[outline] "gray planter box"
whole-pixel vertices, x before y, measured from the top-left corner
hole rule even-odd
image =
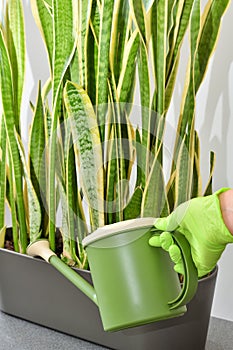
[[[129,350],[149,350],[153,349],[162,350],[203,350],[205,346],[207,335],[217,273],[217,269],[208,277],[199,281],[197,294],[189,304],[187,313],[180,317],[133,328],[127,330],[110,333],[104,332],[98,309],[91,301],[49,264],[41,260],[2,249],[0,249],[0,309],[4,312],[65,333],[114,349]],[[86,280],[91,281],[91,274],[87,271],[77,270]]]

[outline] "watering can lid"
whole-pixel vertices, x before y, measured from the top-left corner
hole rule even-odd
[[[153,227],[156,219],[154,218],[148,217],[146,218],[140,218],[122,221],[120,222],[104,226],[99,228],[95,231],[83,239],[82,243],[84,247],[85,247],[92,243],[96,241],[121,232],[126,232],[130,230],[135,229],[146,227]]]

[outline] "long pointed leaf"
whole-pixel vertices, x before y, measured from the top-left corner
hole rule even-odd
[[[66,168],[66,197],[67,215],[68,227],[70,246],[71,257],[72,257],[74,261],[77,261],[76,248],[76,234],[75,221],[77,214],[77,201],[78,195],[77,180],[77,176],[75,162],[75,156],[73,147],[72,136],[70,133],[68,136],[68,140]]]
[[[0,231],[0,248],[4,248],[5,238],[6,230],[6,226],[5,226],[1,228]]]
[[[30,178],[29,171],[27,166],[23,149],[21,141],[19,137],[20,136],[15,133],[17,142],[24,173],[25,178],[27,186],[28,201],[29,219],[30,241],[31,242],[33,242],[39,239],[41,234],[40,227],[41,229],[41,213],[40,204]]]
[[[5,126],[3,116],[0,119],[1,120],[0,137],[0,227],[1,229],[4,225],[5,213],[5,208],[6,188],[6,137]]]
[[[193,140],[191,141],[189,145],[187,145],[186,141],[186,137],[182,141],[180,148],[176,166],[175,192],[175,202],[174,206],[176,207],[182,203],[190,199],[191,197],[191,191],[193,171],[194,152],[193,145]]]
[[[195,151],[193,169],[192,190],[192,198],[197,197],[202,195],[202,180],[200,166],[200,143],[199,139],[198,134],[199,133],[195,132]]]
[[[67,0],[53,0],[53,29],[54,37],[53,60],[53,104],[52,127],[52,131],[50,143],[49,156],[50,167],[49,168],[49,231],[50,245],[52,250],[55,250],[55,240],[56,218],[56,208],[55,185],[55,165],[56,143],[56,134],[57,130],[61,98],[61,93],[60,89],[64,76],[73,56],[76,46],[76,29],[74,25],[75,13],[74,15],[75,5],[73,8],[73,1]]]
[[[142,209],[141,216],[144,217],[153,217],[157,218],[162,216],[166,216],[169,214],[168,210],[168,206],[166,193],[165,186],[163,171],[160,163],[157,156],[155,157],[153,163],[149,178],[148,178],[145,189],[143,193],[142,205]]]
[[[130,15],[129,9],[129,5],[128,1],[122,0],[120,0],[120,2],[117,23],[117,27],[115,30],[115,50],[114,54],[111,55],[111,60],[114,60],[114,63],[112,63],[113,68],[114,66],[113,72],[116,84],[117,86],[119,83],[119,77],[123,69],[123,60],[125,55],[125,51],[127,50],[126,46],[128,45],[129,36],[129,32],[131,32],[132,24],[132,19]]]
[[[14,249],[16,252],[20,252],[20,247],[19,234],[17,216],[16,204],[15,193],[15,181],[12,179],[14,178],[13,171],[13,167],[11,159],[9,155],[9,168],[7,174],[8,183],[9,187],[7,186],[8,187],[6,195],[7,195],[9,206],[11,211],[12,231],[13,239]],[[26,217],[25,220],[26,222]]]
[[[146,32],[145,15],[144,8],[142,0],[130,0],[129,2],[130,4],[131,12],[134,18],[135,23],[138,29],[142,40],[145,46],[147,42],[146,37]]]
[[[136,31],[135,31],[130,38],[125,48],[121,71],[118,85],[117,90],[119,98],[119,100],[122,104],[125,102],[129,102],[129,98],[132,87],[132,84],[134,80],[132,77],[135,75],[135,67],[137,52],[138,52],[139,42],[138,32]]]
[[[70,82],[67,82],[64,92],[65,105],[70,119],[74,142],[77,146],[80,162],[80,168],[83,190],[88,200],[90,211],[92,228],[96,228],[104,225],[103,191],[103,176],[102,153],[101,146],[96,117],[92,105],[88,96],[84,90],[79,86]]]
[[[113,12],[114,0],[104,0],[102,4],[101,20],[100,25],[99,53],[98,60],[97,90],[97,101],[96,101],[98,108],[98,121],[100,129],[100,133],[101,141],[105,140],[104,139],[105,133],[105,113],[106,105],[108,102],[108,86],[107,81],[108,83],[109,65],[109,54],[111,33],[112,19]]]
[[[107,214],[107,224],[111,224],[116,221],[115,220],[116,206],[115,200],[117,200],[116,195],[116,182],[117,166],[116,145],[116,141],[114,137],[115,129],[114,125],[111,132],[110,139],[108,140],[107,155],[107,178],[106,182],[107,186],[106,191],[106,200],[105,211]]]
[[[201,33],[196,56],[195,65],[195,91],[197,91],[202,81],[205,74],[208,63],[211,56],[214,51],[216,44],[220,28],[222,16],[223,16],[231,0],[224,0],[220,1],[216,0],[209,0],[206,6],[204,14],[202,20],[202,24]]]
[[[139,187],[137,187],[134,192],[130,200],[127,205],[124,209],[124,220],[127,220],[136,218],[140,216],[141,210],[141,206],[143,193],[141,188]]]
[[[17,203],[18,215],[20,227],[20,237],[22,249],[22,253],[26,251],[27,243],[27,236],[25,216],[24,207],[23,196],[23,192],[21,172],[21,164],[19,156],[18,148],[14,133],[15,124],[14,111],[14,104],[12,80],[12,74],[10,62],[5,43],[3,37],[2,31],[0,29],[0,46],[1,68],[0,72],[1,84],[1,90],[2,102],[4,113],[4,117],[9,148],[10,153],[14,171],[14,177],[17,194]]]
[[[213,175],[216,162],[216,156],[214,152],[211,152],[210,155],[210,172],[208,181],[206,187],[204,191],[204,194],[205,196],[210,195],[213,193],[212,183],[213,181]]]
[[[47,212],[47,198],[46,175],[45,162],[47,154],[46,140],[45,133],[45,118],[42,98],[41,95],[41,87],[39,82],[39,86],[37,100],[34,112],[33,120],[30,137],[29,148],[30,175],[31,180],[41,206],[42,222],[42,228],[45,233],[47,230],[47,222],[48,220],[46,210]]]
[[[87,65],[88,60],[87,51],[88,47],[89,27],[91,17],[92,7],[92,0],[88,0],[80,2],[81,9],[80,14],[81,15],[80,22],[80,32],[81,34],[79,38],[80,42],[79,44],[81,48],[79,52],[81,56],[80,58],[81,62],[81,85],[82,85],[84,89],[86,89],[88,82],[88,63]]]
[[[156,30],[155,35],[152,36],[153,40],[154,52],[154,64],[156,77],[157,81],[156,80],[157,96],[157,104],[156,111],[159,115],[163,115],[165,108],[165,97],[166,75],[166,63],[167,41],[167,32],[168,14],[167,1],[163,0],[159,0],[157,5],[156,14],[157,17],[154,26],[157,26]],[[153,21],[152,24],[153,27]]]
[[[8,34],[8,49],[11,62],[13,83],[14,88],[15,102],[15,123],[18,130],[20,126],[20,115],[22,96],[24,84],[25,68],[25,58],[26,54],[25,41],[25,37],[24,20],[22,2],[21,0],[8,0],[8,22],[9,28],[7,32]]]

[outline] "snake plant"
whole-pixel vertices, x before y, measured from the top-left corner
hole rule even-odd
[[[47,53],[50,74],[47,82],[43,87],[38,83],[37,101],[29,103],[33,112],[27,153],[24,149],[22,138],[23,116],[21,112],[23,90],[25,83],[25,30],[22,0],[7,0],[0,26],[0,92],[1,97],[0,152],[0,244],[4,243],[5,227],[4,210],[6,201],[11,209],[14,250],[25,253],[27,244],[41,237],[49,237],[51,249],[56,251],[56,227],[59,226],[62,237],[63,251],[61,256],[68,264],[87,268],[87,258],[82,246],[82,239],[90,232],[101,226],[128,219],[150,216],[156,217],[168,215],[176,206],[190,198],[211,193],[215,154],[210,151],[210,172],[208,182],[203,191],[200,170],[200,145],[198,133],[195,128],[195,106],[196,96],[203,80],[216,44],[222,17],[230,1],[207,0],[203,12],[200,0],[84,0],[31,0],[32,12],[41,34]],[[164,137],[169,120],[167,116],[172,99],[179,66],[185,63],[179,58],[186,34],[189,39],[189,58],[180,111],[177,117],[176,137],[168,179],[165,173],[164,156],[166,146]]]

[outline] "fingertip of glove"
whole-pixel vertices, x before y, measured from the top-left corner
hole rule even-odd
[[[157,229],[162,230],[166,230],[166,218],[157,218],[154,223],[154,225]]]
[[[177,273],[185,275],[183,274],[185,273],[183,263],[178,263],[180,264],[176,264],[174,267],[174,269]]]
[[[156,235],[152,237],[149,239],[149,245],[155,247],[161,247],[161,243],[160,236],[158,235]]]
[[[169,250],[169,254],[173,262],[177,264],[181,261],[182,257],[181,256],[181,252],[178,246],[177,246],[173,244],[173,245],[170,246]]]
[[[169,248],[174,244],[172,236],[170,232],[165,231],[165,232],[162,233],[160,237],[161,243],[162,248],[167,251],[169,251]]]

